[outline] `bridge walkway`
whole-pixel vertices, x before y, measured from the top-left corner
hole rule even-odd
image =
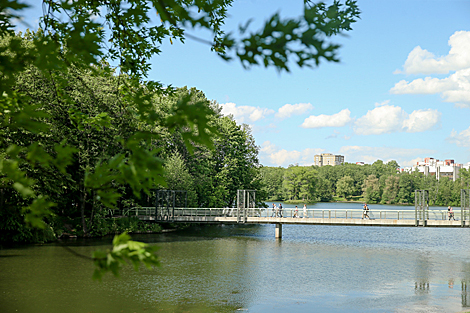
[[[391,226],[412,227],[417,226],[440,227],[456,227],[469,226],[464,223],[468,221],[461,221],[461,212],[457,210],[454,213],[454,220],[449,220],[447,210],[428,210],[423,213],[427,216],[418,216],[423,212],[412,210],[373,210],[369,212],[370,219],[362,218],[363,210],[358,209],[342,210],[330,210],[308,209],[305,213],[300,209],[296,215],[294,209],[282,209],[282,217],[275,217],[271,208],[253,208],[241,210],[222,208],[185,208],[155,209],[155,207],[149,207],[147,208],[134,208],[125,212],[125,216],[136,216],[142,220],[150,221],[184,223],[236,223],[259,224],[285,224],[308,225],[367,226]]]

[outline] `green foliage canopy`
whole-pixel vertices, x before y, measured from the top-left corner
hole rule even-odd
[[[360,14],[355,1],[346,0],[345,6],[336,0],[331,6],[305,1],[304,15],[297,19],[281,19],[278,14],[273,15],[260,31],[247,33],[248,24],[240,28],[237,36],[226,34],[222,28],[231,0],[206,1],[110,0],[44,0],[39,32],[19,36],[14,33],[14,28],[21,17],[21,10],[27,6],[16,0],[5,0],[0,3],[0,164],[0,189],[15,190],[15,197],[23,206],[21,213],[33,227],[46,227],[45,220],[51,216],[51,209],[60,205],[60,194],[65,193],[79,194],[76,204],[84,211],[86,203],[91,200],[105,207],[114,208],[121,197],[128,192],[138,197],[143,193],[149,194],[153,187],[165,184],[163,162],[153,144],[164,140],[162,133],[178,133],[190,154],[200,145],[212,149],[218,145],[213,139],[220,134],[216,126],[210,122],[215,113],[213,108],[204,101],[194,101],[193,95],[187,94],[179,99],[170,114],[164,115],[155,111],[154,98],[175,95],[175,89],[147,79],[151,58],[161,52],[159,46],[164,39],[185,41],[189,29],[206,29],[212,33],[211,49],[226,60],[239,59],[245,67],[259,64],[288,71],[292,61],[301,67],[318,65],[321,59],[337,61],[336,54],[339,46],[328,42],[329,37],[350,29]],[[236,172],[243,174],[243,163],[228,168],[222,181],[226,186],[237,186],[240,182],[231,180]],[[80,177],[78,186],[63,189],[67,184],[53,183],[53,177],[59,174],[66,178],[72,173]],[[29,93],[19,84],[22,80],[27,84],[36,84],[39,92]],[[232,187],[219,192],[230,203]],[[128,260],[131,256],[122,248],[113,252]],[[147,254],[138,252],[140,261],[146,262]],[[46,173],[50,183],[44,183],[41,173]],[[114,265],[99,263],[113,271]],[[126,117],[132,117],[132,125],[126,122]],[[152,16],[158,16],[161,21],[152,21]],[[74,129],[74,134],[67,134],[67,129]],[[86,76],[95,78],[87,81]],[[81,88],[71,88],[72,84]]]

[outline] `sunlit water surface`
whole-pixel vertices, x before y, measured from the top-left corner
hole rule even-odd
[[[0,250],[0,312],[232,312],[237,311],[262,312],[458,312],[470,307],[470,229],[404,228],[294,225],[283,225],[283,240],[274,240],[274,225],[194,226],[184,231],[159,235],[135,235],[135,239],[158,245],[161,267],[151,271],[145,269],[135,272],[128,266],[123,270],[119,279],[107,275],[100,284],[91,280],[93,267],[90,261],[73,255],[58,244],[25,247],[14,249]],[[108,247],[110,238],[104,240],[70,241],[65,243],[78,253],[89,256],[95,249]]]

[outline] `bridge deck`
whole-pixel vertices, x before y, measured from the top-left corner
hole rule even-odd
[[[165,210],[156,212],[155,208],[140,208],[128,213],[138,216],[142,220],[163,222],[204,223],[238,223],[243,222],[249,224],[284,224],[307,225],[380,226],[412,227],[416,226],[416,216],[414,210],[389,210],[375,211],[370,213],[371,219],[362,219],[362,210],[307,210],[306,214],[303,212],[298,212],[298,217],[293,217],[296,213],[291,209],[283,209],[283,217],[271,217],[272,213],[270,209],[247,209],[242,217],[237,217],[238,212],[234,209],[198,209],[180,208],[174,210]],[[448,215],[446,210],[429,210],[426,214],[426,218],[418,217],[419,226],[438,227],[456,227],[469,226],[468,220],[462,223],[459,210],[454,213],[456,220],[448,220]],[[423,226],[423,218],[426,222]]]
[[[381,219],[363,219],[327,218],[294,218],[248,217],[245,223],[248,224],[284,224],[307,225],[322,225],[365,226],[393,226],[410,227],[415,226],[415,220]],[[199,223],[238,223],[238,219],[234,217],[198,216],[179,216],[173,218],[170,222]],[[461,221],[433,220],[426,220],[426,226],[431,227],[461,227]],[[147,216],[141,216],[141,220],[156,221],[155,217]]]

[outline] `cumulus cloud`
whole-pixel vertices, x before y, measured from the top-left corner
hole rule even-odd
[[[448,43],[451,48],[447,56],[437,57],[432,53],[418,46],[413,49],[409,54],[402,71],[397,70],[395,73],[415,74],[444,74],[462,69],[469,68],[470,66],[470,31],[457,31],[449,39]]]
[[[323,114],[316,116],[313,115],[305,119],[301,127],[306,128],[311,128],[334,127],[340,127],[344,126],[353,121],[353,120],[350,116],[350,109],[344,109],[338,113],[331,115],[325,115]]]
[[[286,104],[280,108],[279,109],[275,116],[278,118],[287,118],[293,115],[300,115],[304,113],[309,110],[313,109],[313,108],[312,104],[308,103],[299,103],[294,105],[290,104]]]
[[[458,133],[454,130],[452,130],[451,134],[447,139],[448,141],[457,145],[457,146],[466,147],[470,148],[470,127]]]
[[[425,110],[417,110],[412,112],[403,122],[403,127],[406,132],[414,133],[415,132],[423,132],[428,130],[439,124],[440,124],[441,113],[436,110],[429,109]]]
[[[426,131],[437,127],[440,125],[441,113],[436,110],[429,109],[423,110],[418,110],[414,111],[410,114],[406,113],[401,107],[386,104],[382,104],[378,107],[376,103],[376,108],[368,111],[366,115],[356,120],[354,127],[355,133],[359,135],[369,135],[374,134],[376,135],[386,133],[401,132],[405,131],[410,133]]]
[[[377,134],[388,133],[401,131],[403,127],[403,121],[406,117],[406,112],[403,111],[401,107],[390,105],[384,105],[368,111],[366,115],[358,119],[355,123],[354,129],[356,134],[362,135]]]
[[[470,108],[470,31],[457,31],[449,38],[449,44],[451,48],[447,56],[437,57],[430,52],[418,46],[411,51],[403,67],[403,71],[397,71],[394,73],[417,74],[446,74],[450,72],[455,72],[445,78],[428,77],[416,79],[411,81],[401,80],[389,91],[394,94],[440,94],[444,101],[454,103],[459,107],[463,107]]]
[[[270,166],[283,166],[285,167],[289,165],[298,163],[305,166],[313,164],[314,156],[316,154],[323,153],[324,149],[317,148],[319,149],[308,148],[301,151],[293,150],[289,151],[285,149],[281,149],[269,141],[265,141],[261,146],[260,151],[260,159],[261,163]]]
[[[426,156],[436,154],[437,150],[425,149],[410,149],[390,147],[381,147],[359,146],[343,146],[339,151],[339,153],[345,156],[345,161],[353,163],[361,161],[367,163],[372,163],[377,160],[381,160],[386,163],[392,160],[397,161],[400,166],[410,166],[415,163],[415,160],[421,160],[419,156]],[[408,160],[413,159],[412,162]]]
[[[461,107],[470,107],[470,68],[466,68],[458,71],[446,78],[441,79],[428,77],[424,79],[417,79],[410,82],[403,80],[400,81],[389,91],[394,94],[440,94],[444,101],[455,103]]]
[[[231,114],[238,123],[252,123],[264,118],[268,115],[272,114],[275,112],[269,109],[257,107],[249,106],[238,106],[234,103],[226,103],[221,105],[222,108],[221,113],[227,116]]]

